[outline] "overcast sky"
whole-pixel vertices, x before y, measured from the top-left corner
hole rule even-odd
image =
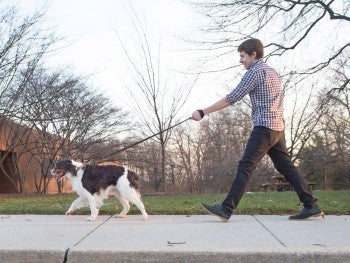
[[[188,36],[195,28],[199,16],[186,4],[179,0],[86,0],[18,0],[12,0],[29,13],[46,5],[47,9],[45,18],[47,25],[55,26],[58,37],[66,38],[58,44],[63,47],[49,57],[48,65],[59,68],[70,67],[72,71],[78,75],[89,76],[89,83],[95,87],[104,91],[106,95],[110,97],[124,107],[132,107],[129,96],[123,92],[123,79],[124,75],[120,73],[126,62],[122,57],[122,49],[117,39],[115,30],[117,29],[122,39],[127,42],[132,28],[128,14],[132,7],[140,18],[145,22],[151,44],[158,48],[158,44],[161,43],[161,54],[164,65],[168,67],[184,67],[192,62],[182,52],[184,43],[179,37]],[[205,100],[214,101],[219,94],[215,86],[209,88],[199,84],[195,88],[191,96],[191,101],[184,108],[190,113],[198,107],[207,106]],[[204,94],[202,88],[207,89]],[[152,52],[157,53],[158,49]]]
[[[125,71],[127,64],[120,44],[117,38],[116,29],[126,44],[131,42],[133,28],[128,13],[132,7],[145,25],[152,50],[153,56],[158,54],[158,44],[161,44],[161,60],[163,66],[176,70],[183,70],[195,64],[188,52],[182,51],[188,47],[180,38],[191,36],[196,38],[199,33],[198,27],[202,25],[202,18],[182,0],[7,0],[8,4],[12,1],[27,12],[47,7],[45,25],[55,26],[57,37],[63,37],[64,41],[59,42],[60,49],[54,54],[49,56],[47,66],[62,68],[70,67],[74,74],[81,76],[89,76],[89,84],[95,88],[101,90],[117,104],[129,111],[134,107],[133,99],[125,89],[125,85],[131,78]],[[221,98],[238,83],[240,77],[245,71],[242,65],[234,74],[226,71],[225,76],[212,74],[202,75],[195,87],[188,101],[184,106],[183,114],[191,114],[193,110],[207,106]],[[299,54],[294,50],[290,62],[287,58],[278,62],[282,63],[303,64],[303,59],[310,59],[310,52],[315,53],[317,58],[324,57],[320,53],[323,49],[318,44],[318,47]],[[233,53],[222,59],[222,63],[238,63],[239,59],[237,52]],[[166,87],[176,89],[177,84],[170,80]],[[128,52],[132,53],[134,46],[127,46]],[[274,68],[281,69],[276,62],[271,64]],[[215,65],[219,68],[223,65]]]

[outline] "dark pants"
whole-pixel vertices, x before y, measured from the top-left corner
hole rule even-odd
[[[288,152],[284,137],[284,131],[274,131],[262,126],[253,127],[253,130],[247,143],[245,151],[243,156],[239,163],[236,176],[233,182],[230,190],[226,198],[223,203],[224,207],[230,212],[236,207],[246,190],[247,186],[258,163],[267,153],[273,162],[275,167],[279,173],[281,173],[293,187],[297,194],[300,200],[306,208],[310,208],[316,205],[317,199],[313,197],[311,190],[302,175],[299,169],[295,167]]]

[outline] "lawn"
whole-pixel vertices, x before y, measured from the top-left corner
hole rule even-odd
[[[74,194],[46,195],[38,194],[36,195],[16,195],[12,196],[6,195],[0,195],[0,214],[64,214],[69,207],[71,202],[78,196]],[[200,214],[206,214],[199,203],[203,202],[211,204],[221,202],[226,195],[220,194],[176,195],[170,195],[163,196],[145,196],[142,198],[148,214],[183,214],[187,215]],[[301,206],[295,192],[286,191],[288,192],[266,192],[246,193],[243,197],[239,206],[234,212],[236,214],[287,214],[294,213],[300,210]],[[314,191],[314,195],[319,199],[319,204],[326,214],[350,214],[350,190],[340,190],[336,191]],[[100,210],[100,214],[108,214],[113,215],[121,210],[121,206],[114,196],[110,196],[105,202],[105,204]],[[81,208],[75,214],[89,214],[89,208]],[[135,206],[131,206],[130,214],[139,214],[138,210]]]

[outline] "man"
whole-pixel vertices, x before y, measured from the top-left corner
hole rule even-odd
[[[238,50],[240,57],[240,61],[248,71],[246,72],[238,86],[234,89],[224,98],[204,109],[193,112],[192,119],[197,121],[201,120],[204,116],[223,109],[233,104],[242,99],[245,95],[249,94],[252,105],[252,112],[253,128],[242,158],[239,163],[235,179],[227,196],[221,204],[211,206],[206,204],[202,204],[208,212],[218,217],[226,223],[232,214],[233,210],[238,206],[240,200],[245,192],[253,171],[261,159],[268,154],[272,160],[277,171],[281,173],[293,187],[304,207],[299,214],[290,216],[289,219],[306,219],[312,217],[323,216],[323,213],[317,204],[317,199],[313,196],[309,186],[303,178],[301,173],[294,165],[287,150],[284,138],[283,101],[283,90],[280,78],[276,72],[262,60],[263,54],[263,45],[259,39],[248,39],[238,46]]]

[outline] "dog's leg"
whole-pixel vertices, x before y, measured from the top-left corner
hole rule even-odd
[[[144,205],[141,200],[140,195],[135,189],[129,186],[128,185],[128,189],[124,189],[120,191],[120,194],[127,200],[137,206],[139,210],[140,210],[142,215],[141,218],[143,220],[147,220],[148,216],[148,215],[145,209]]]
[[[116,194],[115,194],[118,199],[122,205],[122,207],[123,207],[121,212],[115,217],[120,218],[124,218],[129,211],[130,207],[128,200],[127,200],[120,194],[118,190],[116,190]]]
[[[143,220],[147,220],[148,216],[148,215],[145,210],[144,206],[141,200],[139,192],[137,190],[130,186],[130,182],[127,178],[127,169],[124,174],[119,179],[117,182],[116,189],[118,190],[120,195],[128,201],[136,205],[141,212],[142,214],[141,219]]]
[[[147,220],[148,216],[148,215],[145,209],[143,202],[141,200],[139,193],[134,189],[132,189],[134,193],[133,194],[129,200],[131,202],[136,205],[141,212],[141,220]]]
[[[88,202],[90,209],[91,214],[87,219],[88,221],[92,221],[95,220],[98,215],[99,211],[99,210],[96,205],[95,198],[94,196],[87,191],[85,189],[84,194],[84,195]]]
[[[95,204],[97,208],[100,208],[103,204],[104,198],[97,194],[92,195],[94,196]]]
[[[79,196],[78,198],[73,201],[70,207],[65,214],[67,215],[71,214],[75,210],[88,205],[88,203],[85,197]]]

